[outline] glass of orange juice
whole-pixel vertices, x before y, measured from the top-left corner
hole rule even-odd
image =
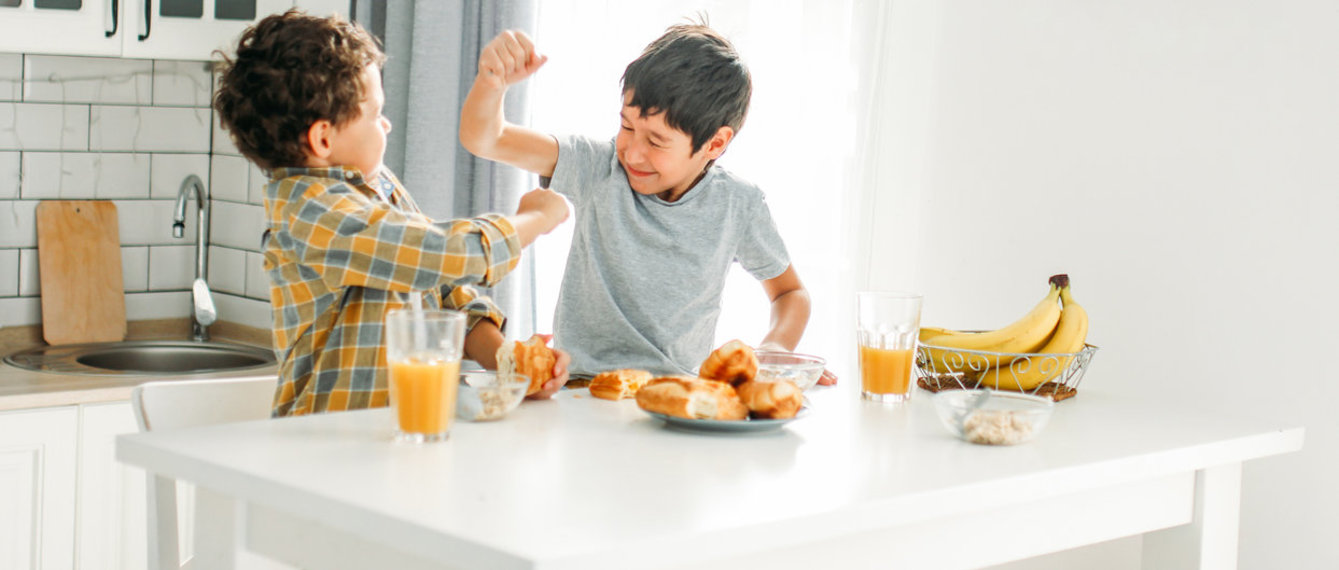
[[[391,402],[398,428],[396,439],[405,442],[420,443],[446,440],[454,419],[465,333],[466,314],[449,310],[403,309],[390,311],[386,317],[385,338]]]
[[[863,398],[885,403],[900,403],[910,399],[915,348],[918,336],[922,295],[911,293],[867,291],[857,293],[857,335],[862,393]]]

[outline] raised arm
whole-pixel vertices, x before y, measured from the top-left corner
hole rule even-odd
[[[507,122],[504,115],[504,98],[508,87],[531,76],[547,61],[547,57],[537,53],[531,40],[522,31],[509,30],[501,33],[485,46],[480,56],[476,78],[462,108],[459,134],[462,145],[474,155],[520,168],[544,176],[552,176],[558,156],[558,144],[552,136]]]

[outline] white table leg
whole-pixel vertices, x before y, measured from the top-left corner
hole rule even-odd
[[[241,517],[239,511],[242,507],[234,498],[197,486],[195,492],[194,555],[190,562],[192,570],[232,570],[238,567],[237,560],[237,553],[244,548],[240,527]]]
[[[1146,569],[1187,569],[1216,570],[1236,568],[1238,551],[1241,491],[1241,463],[1234,463],[1199,470],[1196,474],[1194,515],[1191,523],[1145,534],[1143,540],[1142,566]]]

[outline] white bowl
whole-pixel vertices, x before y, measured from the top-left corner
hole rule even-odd
[[[1020,393],[989,390],[947,390],[936,393],[932,398],[937,413],[944,426],[959,438],[972,443],[992,445],[1011,445],[1030,441],[1046,426],[1054,408],[1054,402],[1048,398]]]
[[[756,355],[759,365],[756,379],[762,381],[789,380],[803,391],[808,389],[815,385],[820,378],[825,366],[825,359],[816,356],[780,351],[756,351]]]
[[[486,421],[500,419],[518,406],[524,398],[530,382],[528,376],[517,374],[499,375],[494,371],[481,370],[461,372],[461,384],[458,389],[457,406],[457,418],[473,421]]]

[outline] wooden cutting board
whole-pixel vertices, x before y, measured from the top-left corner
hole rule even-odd
[[[49,345],[120,341],[126,335],[126,319],[118,223],[115,204],[108,201],[86,201],[61,200],[41,202],[36,209],[43,337]]]

